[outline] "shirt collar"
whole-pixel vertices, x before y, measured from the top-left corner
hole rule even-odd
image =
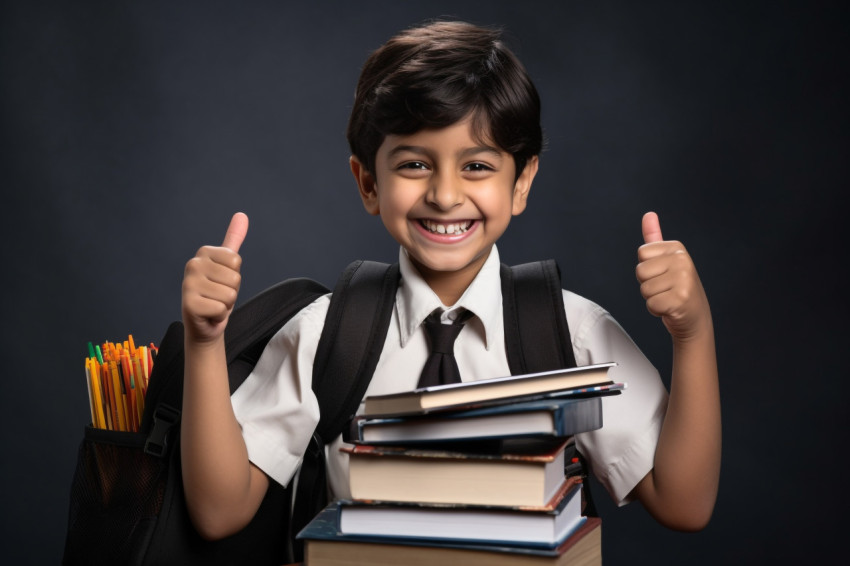
[[[405,249],[401,248],[399,254],[399,263],[401,278],[396,303],[396,307],[400,328],[401,348],[405,345],[427,316],[437,308],[449,309],[464,308],[474,313],[482,323],[485,332],[486,350],[490,349],[491,345],[503,340],[504,335],[502,311],[502,302],[499,254],[494,244],[489,255],[480,271],[455,305],[450,308],[442,304],[439,298],[427,284],[409,258]]]

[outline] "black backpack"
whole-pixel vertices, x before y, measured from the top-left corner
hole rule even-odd
[[[70,565],[256,564],[278,565],[302,560],[303,547],[294,537],[327,503],[324,446],[346,430],[366,390],[381,353],[392,312],[399,276],[399,266],[358,260],[345,269],[334,290],[314,362],[313,388],[319,402],[321,418],[299,469],[297,494],[273,480],[255,517],[242,531],[219,541],[202,540],[192,525],[185,504],[180,467],[179,422],[183,383],[183,326],[179,321],[171,324],[161,342],[148,389],[145,412],[139,433],[108,431],[86,427],[72,484],[68,527],[63,564]],[[576,366],[564,312],[559,270],[552,260],[501,268],[506,349],[512,375]],[[230,389],[233,393],[250,373],[270,338],[295,314],[329,290],[309,279],[289,279],[265,290],[234,310],[225,332]]]

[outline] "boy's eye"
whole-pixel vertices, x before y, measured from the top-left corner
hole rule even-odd
[[[465,166],[463,170],[475,172],[493,171],[492,167],[484,163],[478,162],[474,162]]]
[[[402,163],[399,167],[399,169],[409,169],[422,170],[427,169],[427,165],[420,161],[413,161],[409,162]]]

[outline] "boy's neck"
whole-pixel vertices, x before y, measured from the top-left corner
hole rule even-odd
[[[443,305],[451,308],[461,297],[480,271],[489,256],[489,252],[458,271],[445,271],[433,270],[424,266],[410,256],[411,261],[425,281],[439,298]]]

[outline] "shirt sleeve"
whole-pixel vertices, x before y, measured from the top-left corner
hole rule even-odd
[[[312,372],[315,355],[329,303],[329,295],[324,295],[309,305],[289,320],[270,340],[252,372],[232,396],[231,400],[236,418],[240,425],[247,449],[249,460],[280,484],[287,485],[295,473],[319,420],[319,406],[312,388]]]
[[[653,468],[655,451],[666,411],[668,393],[657,371],[622,328],[609,313],[597,305],[565,290],[564,299],[577,365],[584,365],[616,361],[617,366],[608,371],[612,381],[626,383],[628,387],[619,395],[603,397],[603,428],[576,435],[577,447],[587,457],[592,472],[619,506],[629,502],[628,495],[642,478]]]

